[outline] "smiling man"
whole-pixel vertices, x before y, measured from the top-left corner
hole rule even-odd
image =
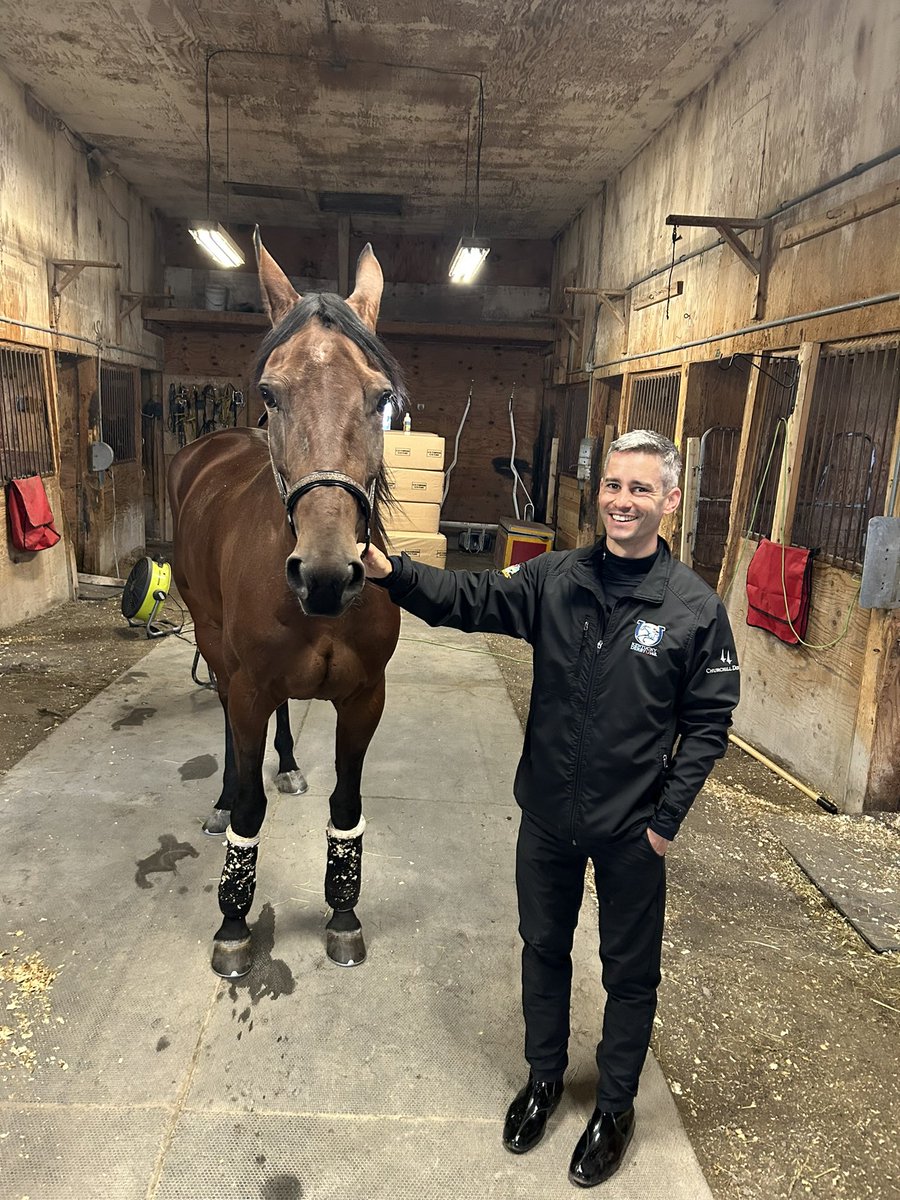
[[[727,732],[739,694],[737,657],[726,612],[719,598],[694,572],[675,560],[658,532],[663,516],[678,508],[681,461],[675,444],[653,431],[627,433],[610,447],[598,496],[605,534],[591,547],[542,555],[506,572],[451,572],[413,563],[406,555],[388,559],[372,546],[362,558],[368,577],[388,588],[394,602],[433,625],[506,634],[528,640],[534,649],[534,682],[523,750],[516,775],[515,796],[522,810],[515,863],[522,953],[522,988],[528,1080],[509,1106],[502,1135],[505,1148],[519,1155],[537,1146],[563,1094],[569,1032],[573,944],[588,858],[593,861],[600,912],[602,977],[607,996],[596,1060],[599,1074],[594,1111],[570,1159],[569,1180],[582,1188],[600,1184],[618,1169],[634,1130],[634,1100],[650,1039],[659,985],[665,897],[665,855],[693,801],[727,745]]]

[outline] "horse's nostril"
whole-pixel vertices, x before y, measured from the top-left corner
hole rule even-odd
[[[365,570],[362,564],[359,560],[354,560],[349,563],[350,573],[350,587],[357,587],[361,585],[365,576]]]
[[[303,579],[303,573],[302,560],[299,556],[293,555],[287,559],[286,566],[286,575],[288,583],[292,590],[302,598],[306,598],[308,590]]]

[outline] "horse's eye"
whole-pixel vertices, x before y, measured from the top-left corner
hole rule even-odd
[[[264,385],[259,385],[259,392],[260,396],[267,408],[271,408],[273,409],[277,407],[276,399],[268,386]]]
[[[385,409],[394,399],[394,393],[390,390],[384,390],[380,396],[377,405],[377,412],[382,413]]]

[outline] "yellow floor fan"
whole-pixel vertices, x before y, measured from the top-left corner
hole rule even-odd
[[[156,560],[144,556],[136,562],[126,581],[122,596],[121,611],[131,627],[145,626],[147,638],[156,638],[179,632],[184,624],[176,626],[170,621],[162,619],[160,615],[167,599],[172,577],[171,565],[161,559]]]

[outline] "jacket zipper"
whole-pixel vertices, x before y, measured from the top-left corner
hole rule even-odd
[[[592,653],[591,663],[587,683],[584,716],[576,752],[576,767],[573,782],[573,795],[572,810],[570,822],[570,841],[576,846],[575,832],[581,764],[584,740],[589,717],[590,702],[593,688],[593,682],[599,649],[603,644],[601,639]],[[582,648],[589,624],[586,620],[584,631],[585,636],[582,640]]]
[[[576,752],[576,766],[573,781],[573,790],[572,813],[570,823],[570,839],[573,845],[576,845],[575,830],[583,747],[588,720],[595,671],[605,643],[609,640],[606,635],[614,630],[613,617],[622,600],[630,601],[631,597],[624,597],[615,602],[609,616],[603,638],[599,639],[593,652],[587,687],[584,716]],[[586,636],[588,625],[586,620],[583,631],[582,648]]]
[[[578,658],[579,664],[584,650],[585,644],[589,630],[589,620],[587,617],[584,622],[581,641]]]

